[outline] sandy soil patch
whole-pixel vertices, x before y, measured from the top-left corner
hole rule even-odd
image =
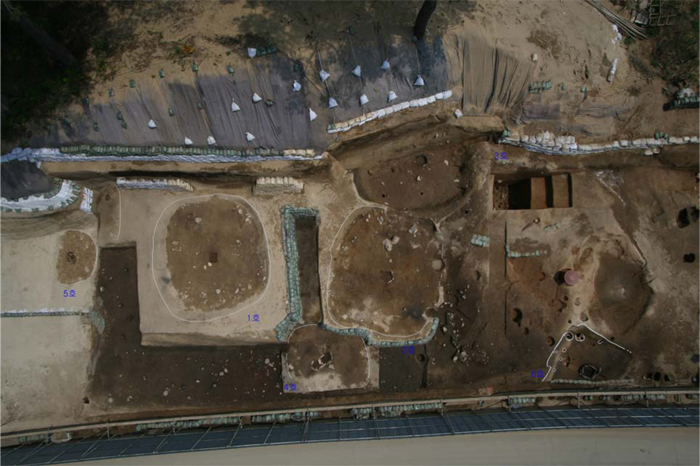
[[[58,280],[64,284],[72,284],[89,277],[94,269],[96,256],[96,247],[94,242],[90,236],[82,232],[76,231],[68,231],[60,238],[60,249],[58,253],[56,266],[58,273]]]

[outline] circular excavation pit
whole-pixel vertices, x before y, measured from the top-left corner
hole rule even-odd
[[[192,319],[205,320],[235,313],[259,300],[267,288],[269,267],[268,246],[265,232],[257,213],[249,204],[236,196],[212,195],[181,199],[168,206],[157,225],[154,237],[154,278],[161,291],[161,295],[171,313],[186,320]]]
[[[96,253],[95,243],[89,235],[83,232],[71,230],[63,234],[60,240],[60,248],[56,262],[56,266],[58,274],[58,281],[63,284],[69,285],[88,278],[92,273],[95,265]]]

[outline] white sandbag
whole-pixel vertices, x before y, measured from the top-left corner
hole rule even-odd
[[[300,91],[302,87],[300,83],[298,83],[295,79],[293,85],[293,90],[294,92],[298,92]]]
[[[338,105],[337,101],[333,98],[331,98],[333,97],[329,98],[329,102],[328,105],[329,109],[331,109],[337,107]]]
[[[237,112],[241,110],[240,106],[233,101],[232,100],[231,108],[233,112]]]
[[[421,87],[425,85],[424,79],[423,79],[421,75],[418,75],[417,78],[414,83],[414,86],[419,87]]]
[[[254,140],[255,138],[255,136],[249,132],[246,132],[246,138],[249,142]]]
[[[317,114],[311,109],[309,109],[309,119],[310,121],[314,121],[317,117]]]
[[[394,91],[390,91],[388,95],[388,97],[387,102],[391,102],[396,99],[397,99],[397,96],[395,92]]]
[[[357,77],[361,77],[361,66],[357,65],[352,71],[352,74],[356,76]]]
[[[390,64],[388,59],[387,59],[385,60],[384,60],[380,68],[385,71],[390,69]]]
[[[368,103],[369,101],[366,95],[364,94],[363,93],[360,97],[360,105],[362,106]]]
[[[152,118],[148,123],[149,128],[153,129],[157,127],[157,126],[154,120]]]
[[[212,136],[208,136],[207,141],[208,144],[211,145],[216,145],[216,141],[214,137]]]
[[[252,99],[254,103],[260,102],[263,99],[256,93],[254,93]]]
[[[458,118],[462,117],[463,115],[463,114],[460,109],[456,109],[454,113],[455,117]]]
[[[185,138],[184,143],[189,146],[193,144],[193,141],[190,139],[186,137]]]
[[[255,48],[247,48],[247,53],[249,57],[250,58],[254,58],[256,55],[257,49]]]
[[[319,73],[321,81],[324,82],[330,77],[330,74],[324,70],[321,70]]]

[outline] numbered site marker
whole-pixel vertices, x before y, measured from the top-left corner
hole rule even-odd
[[[66,297],[76,297],[76,293],[75,290],[64,290],[63,292],[63,296]]]
[[[405,354],[415,354],[415,347],[413,346],[404,346],[402,349],[402,353]]]
[[[296,384],[294,383],[290,383],[292,384],[285,384],[284,387],[284,391],[296,391]]]
[[[259,315],[257,314],[250,315],[249,313],[248,318],[248,322],[259,322],[260,320]]]
[[[544,376],[544,371],[542,370],[532,370],[531,373],[531,378],[543,378]]]
[[[507,160],[507,157],[505,152],[495,152],[495,153],[494,157],[495,161],[502,160]]]

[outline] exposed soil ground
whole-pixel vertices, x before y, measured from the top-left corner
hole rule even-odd
[[[403,210],[414,210],[440,206],[450,202],[465,192],[465,183],[461,175],[462,167],[462,151],[457,150],[444,156],[444,151],[435,150],[414,156],[412,160],[408,157],[399,158],[360,169],[355,171],[355,182],[360,195],[370,201],[386,205],[394,209]]]
[[[72,230],[67,232],[61,237],[56,266],[58,273],[58,281],[68,285],[87,278],[91,275],[95,265],[96,253],[96,247],[94,242],[90,236],[82,232]]]
[[[362,327],[390,336],[403,337],[425,334],[425,328],[429,322],[426,311],[436,304],[439,298],[438,284],[444,264],[440,254],[435,225],[429,220],[415,218],[380,209],[364,209],[352,215],[334,248],[333,276],[330,288],[330,325],[345,327]]]
[[[567,384],[551,384],[531,375],[533,370],[546,370],[546,361],[563,332],[582,322],[629,350],[631,354],[587,335],[585,343],[571,343],[557,378],[579,379],[578,368],[588,363],[601,370],[600,380],[633,379],[635,387],[686,386],[697,372],[697,265],[683,261],[686,254],[697,254],[698,224],[689,210],[687,226],[678,225],[679,211],[697,205],[696,165],[680,156],[671,162],[639,159],[646,168],[625,168],[635,158],[620,158],[618,168],[603,156],[581,159],[546,159],[551,172],[572,171],[573,208],[530,210],[492,210],[493,171],[510,170],[523,177],[534,168],[523,167],[524,154],[509,150],[508,165],[491,162],[494,146],[483,142],[470,148],[463,175],[468,190],[439,210],[445,215],[432,221],[392,209],[365,208],[349,219],[333,247],[334,260],[329,309],[323,309],[323,320],[332,318],[347,326],[367,326],[382,332],[386,324],[406,333],[418,332],[433,315],[440,321],[436,336],[426,345],[380,349],[376,359],[378,381],[365,386],[367,363],[361,340],[332,334],[314,326],[297,329],[289,344],[224,347],[193,346],[191,341],[170,348],[141,345],[140,310],[135,248],[101,249],[96,301],[105,320],[105,333],[96,340],[97,350],[84,417],[91,419],[173,415],[179,413],[276,409],[334,403],[419,399],[535,389],[567,388]],[[308,257],[328,255],[331,242],[328,231],[316,242],[316,227],[312,222],[297,222],[303,308],[314,309],[319,289],[326,290],[327,276],[316,271],[317,262]],[[645,303],[633,300],[615,301],[618,277],[629,291],[639,282],[630,279],[644,262],[653,293]],[[283,390],[287,383],[281,366],[283,352],[298,360],[299,390]],[[555,274],[564,268],[580,270],[581,282],[572,288],[556,283]],[[355,322],[345,324],[341,315],[358,306],[358,297],[380,303],[373,308],[364,305]],[[504,258],[505,242],[519,252],[547,251],[546,255],[528,258]],[[473,233],[490,237],[490,247],[479,247],[470,243]],[[125,220],[122,236],[129,239],[136,222]],[[136,193],[122,193],[125,206],[137,204]],[[321,189],[310,205],[320,205],[330,191]],[[396,158],[397,166],[409,166],[415,155]],[[105,217],[104,231],[116,231],[115,220]],[[544,168],[538,155],[532,162],[540,177]],[[669,163],[686,163],[687,169],[662,167]],[[305,385],[332,392],[305,393]],[[302,314],[315,323],[317,311]],[[433,269],[433,259],[441,259],[441,270]],[[614,275],[598,284],[599,273]],[[603,312],[599,315],[592,309],[600,301]],[[280,219],[277,205],[270,224]],[[583,259],[590,246],[590,267]],[[330,214],[321,218],[320,226],[329,221]],[[330,173],[343,172],[336,164]],[[408,231],[416,224],[416,237]],[[395,291],[390,285],[404,281]],[[618,318],[628,329],[618,328]],[[611,316],[609,304],[618,310]]]
[[[606,253],[601,259],[600,266],[594,282],[598,300],[591,303],[590,314],[592,318],[605,321],[609,328],[617,335],[625,334],[628,330],[638,322],[646,310],[652,291],[646,283],[644,272],[641,264],[635,264]]]
[[[117,412],[139,406],[142,410],[184,406],[232,406],[244,399],[262,402],[280,398],[283,394],[281,382],[279,346],[239,347],[208,347],[186,346],[167,348],[142,346],[139,328],[139,305],[137,289],[137,259],[135,248],[111,248],[100,250],[101,264],[98,280],[98,301],[103,304],[99,310],[106,320],[105,332],[100,339],[94,374],[91,381],[89,397],[108,412]]]
[[[614,42],[610,24],[583,2],[520,3],[484,1],[452,18],[436,17],[435,31],[449,25],[446,52],[451,63],[463,63],[464,44],[479,35],[490,46],[479,53],[511,53],[533,68],[533,80],[552,80],[552,92],[527,95],[522,109],[494,109],[498,117],[453,118],[453,108],[432,107],[366,125],[339,138],[311,171],[290,163],[190,166],[137,162],[64,164],[65,177],[90,178],[89,170],[110,175],[184,169],[203,192],[249,188],[256,176],[274,174],[322,181],[294,198],[295,205],[319,208],[321,222],[297,221],[303,322],[373,330],[374,336],[399,340],[424,336],[433,317],[440,319],[436,336],[425,345],[366,351],[360,338],[335,335],[314,325],[296,329],[288,343],[272,344],[274,324],[284,317],[286,286],[279,208],[291,200],[281,195],[255,201],[260,219],[240,203],[214,197],[176,210],[163,243],[173,286],[192,312],[221,310],[259,294],[269,269],[274,296],[265,305],[270,316],[264,336],[238,315],[216,322],[191,323],[163,310],[152,279],[153,221],[177,193],[116,192],[111,178],[93,179],[102,247],[128,242],[130,247],[101,248],[97,278],[81,282],[105,322],[104,334],[95,337],[94,362],[68,368],[70,374],[91,375],[83,418],[93,420],[446,397],[540,389],[581,388],[531,376],[543,369],[561,336],[573,327],[587,339],[558,347],[555,378],[582,379],[578,370],[588,364],[600,369],[600,380],[630,379],[630,387],[697,386],[698,363],[698,145],[669,148],[652,157],[633,150],[578,157],[547,156],[486,141],[506,125],[525,125],[527,135],[544,129],[575,135],[579,141],[650,136],[657,130],[677,136],[696,134],[698,109],[661,113],[664,96],[659,79],[643,77],[630,66],[623,44]],[[313,63],[319,39],[331,47],[346,41],[350,24],[362,23],[361,38],[373,27],[366,14],[392,18],[395,6],[379,4],[365,11],[353,1],[332,12],[342,24],[327,20],[322,3],[294,4],[293,13],[281,12],[285,4],[211,6],[201,3],[189,5],[191,15],[155,24],[151,43],[123,59],[139,59],[113,80],[96,86],[92,97],[106,98],[109,87],[128,88],[128,79],[159,83],[156,72],[162,65],[168,76],[193,81],[189,63],[196,59],[211,72],[222,73],[225,52],[237,66],[244,61],[244,42],[297,40],[287,56]],[[47,236],[62,214],[49,215],[3,227],[3,280],[10,284],[2,299],[14,308],[56,306],[54,267],[42,268],[39,257],[52,257],[57,249]],[[568,203],[548,209],[547,196],[519,195],[528,180],[566,174]],[[3,409],[16,419],[31,417],[31,401],[18,396],[3,368],[3,389],[9,385],[23,409],[3,400]],[[207,346],[221,343],[246,325],[246,346]],[[42,380],[37,397],[57,396],[55,378],[54,374]],[[556,279],[568,267],[578,272],[582,281],[568,288]],[[387,29],[399,32],[409,9],[401,9]],[[605,78],[613,59],[619,58],[618,74],[612,85]],[[626,349],[601,341],[581,326],[585,324]],[[271,262],[265,261],[262,227],[269,234]],[[170,347],[144,346],[146,336],[166,342]],[[489,246],[472,243],[474,234],[489,237]],[[169,57],[167,51],[186,45],[184,56]],[[33,275],[49,290],[30,290]],[[509,258],[507,250],[539,256]],[[292,380],[299,380],[299,390],[283,389]],[[449,69],[457,83],[464,69]],[[508,154],[506,160],[494,161],[495,152]],[[38,380],[29,372],[21,373],[24,381]],[[18,343],[2,352],[26,350]],[[462,84],[456,96],[470,97]],[[282,368],[282,354],[293,367]],[[459,11],[453,4],[440,14]],[[43,405],[35,416],[47,416]]]
[[[260,293],[265,287],[268,274],[267,246],[260,222],[255,212],[244,203],[216,197],[211,197],[205,201],[185,205],[178,208],[169,221],[166,244],[168,259],[168,268],[172,277],[172,283],[186,307],[201,310],[217,310],[233,307]]]
[[[575,337],[572,341],[563,340],[557,348],[557,352],[553,353],[549,363],[554,369],[548,379],[562,379],[585,380],[580,374],[581,367],[589,365],[596,369],[598,373],[592,380],[599,381],[609,381],[623,378],[626,368],[633,359],[633,355],[628,352],[609,343],[595,334],[584,328],[571,326],[570,331]],[[583,337],[583,342],[577,339]]]
[[[289,350],[284,355],[287,367],[283,369],[284,384],[295,383],[297,392],[325,392],[343,389],[375,388],[378,377],[378,367],[373,359],[376,350],[366,346],[361,338],[340,335],[326,331],[317,326],[307,326],[296,330],[291,337]]]

